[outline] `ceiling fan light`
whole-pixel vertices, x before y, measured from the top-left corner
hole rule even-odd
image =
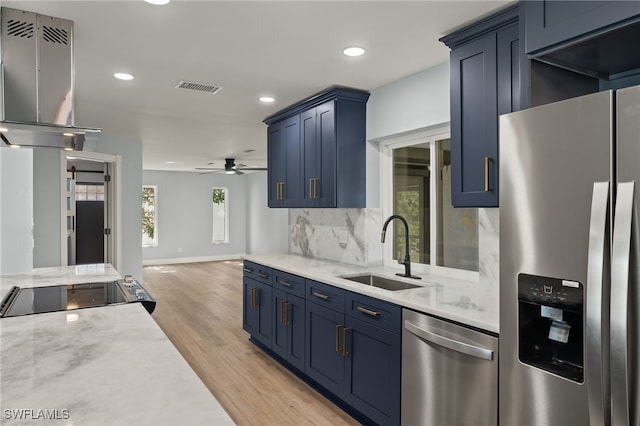
[[[226,169],[225,174],[235,174],[235,171],[233,170],[227,170]]]

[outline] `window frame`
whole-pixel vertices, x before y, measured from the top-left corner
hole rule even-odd
[[[215,186],[211,188],[211,196],[213,196],[213,191],[218,190],[223,190],[225,195],[224,196],[224,213],[225,217],[224,226],[225,227],[224,231],[225,239],[223,240],[214,240],[214,233],[215,229],[214,226],[214,209],[215,204],[212,199],[212,218],[211,222],[212,226],[211,239],[212,244],[216,245],[223,244],[229,244],[230,240],[229,221],[230,223],[229,208],[229,188],[227,187]]]
[[[157,185],[142,185],[142,191],[143,193],[145,188],[152,188],[154,192],[154,205],[153,203],[154,211],[154,238],[150,240],[150,242],[145,243],[144,230],[142,230],[142,236],[141,234],[142,242],[142,248],[153,247],[158,247],[158,189]],[[141,207],[144,209],[144,206]]]
[[[450,125],[446,125],[436,126],[400,136],[391,136],[380,141],[380,194],[382,221],[393,214],[393,150],[421,144],[428,144],[430,148],[430,170],[438,170],[440,152],[437,148],[436,142],[445,139],[450,139]],[[412,259],[412,271],[418,273],[430,273],[436,275],[444,276],[479,282],[479,271],[470,271],[441,266],[437,265],[437,237],[441,231],[438,225],[438,208],[430,208],[430,227],[432,231],[429,243],[429,251],[432,264],[425,264],[416,262]],[[383,246],[383,265],[399,268],[397,261],[393,259],[393,244],[390,238]],[[437,180],[429,178],[430,195],[429,206],[437,206],[439,195]],[[397,226],[398,221],[394,221],[388,226]],[[387,235],[393,235],[392,230],[388,230]]]

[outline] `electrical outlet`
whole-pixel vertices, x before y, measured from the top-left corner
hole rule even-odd
[[[338,232],[338,241],[340,246],[344,248],[345,247],[347,246],[348,242],[348,231],[345,229],[340,229]]]

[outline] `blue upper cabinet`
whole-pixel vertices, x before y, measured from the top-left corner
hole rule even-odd
[[[440,39],[451,48],[450,60],[451,118],[451,170],[452,204],[456,207],[497,207],[499,198],[498,115],[522,109],[526,103],[520,83],[522,76],[523,51],[519,41],[518,4]]]
[[[269,207],[326,207],[359,208],[366,207],[365,153],[366,149],[366,103],[370,94],[364,91],[336,87],[321,93],[273,115],[263,121],[269,126],[268,135],[268,153]],[[289,128],[290,132],[286,133],[283,124],[293,120],[298,124],[297,129]],[[279,141],[278,137],[288,140],[289,144]],[[295,170],[289,171],[291,163],[295,163]],[[282,176],[286,176],[286,181],[283,185]]]
[[[541,0],[539,1],[523,1],[526,26],[526,52],[532,54],[564,44],[578,41],[598,34],[626,26],[631,23],[637,22],[640,14],[640,1],[614,1],[610,0],[600,1],[573,1]]]
[[[298,205],[301,199],[300,172],[300,122],[298,116],[294,116],[270,126],[268,132],[268,170],[273,172],[268,174],[268,207],[293,207]]]

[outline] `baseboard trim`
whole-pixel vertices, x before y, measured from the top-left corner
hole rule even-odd
[[[194,263],[199,262],[217,261],[230,260],[236,260],[241,259],[247,254],[230,254],[226,255],[218,255],[212,256],[192,257],[176,258],[162,259],[155,259],[143,260],[143,266],[163,265],[168,264]]]

